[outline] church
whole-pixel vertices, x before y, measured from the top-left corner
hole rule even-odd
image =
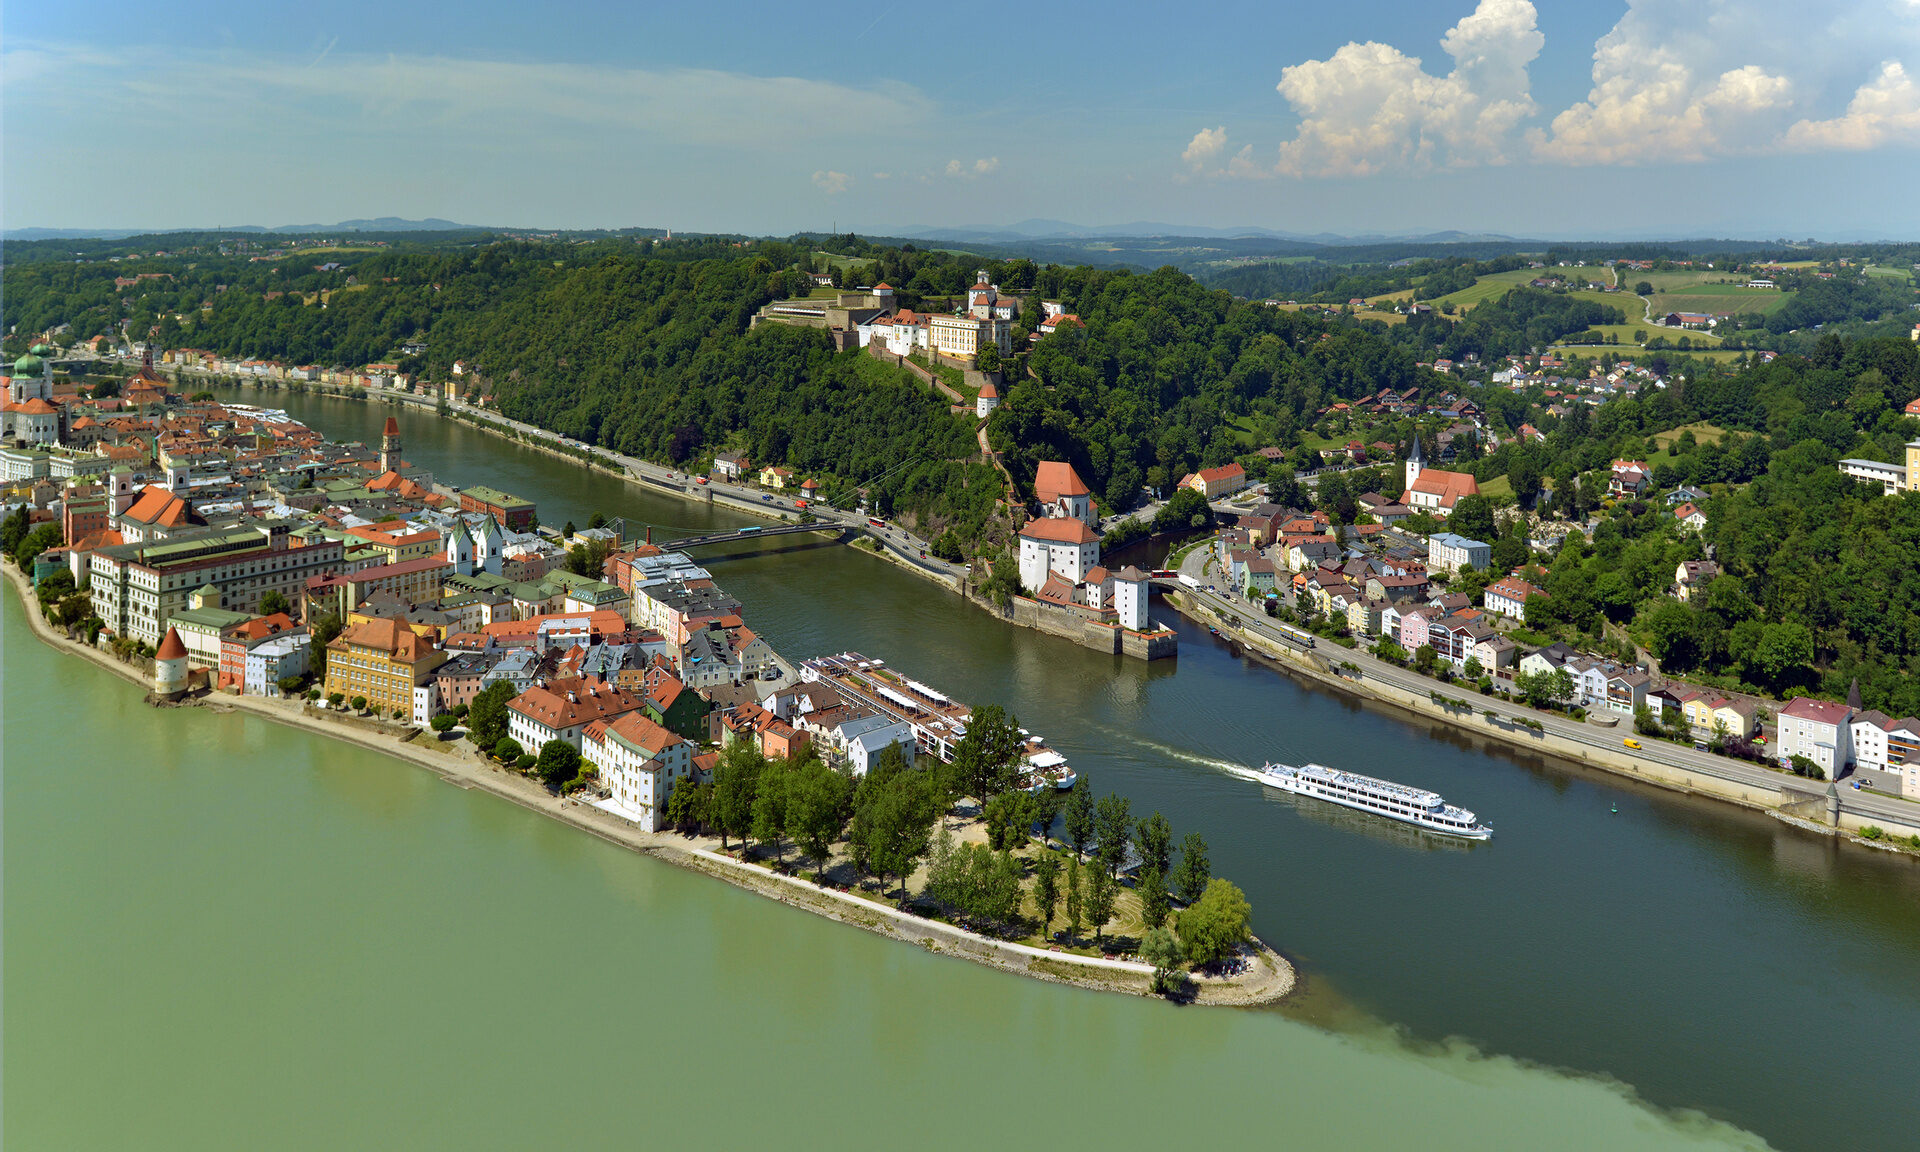
[[[1470,474],[1425,467],[1423,452],[1419,437],[1415,435],[1410,458],[1406,461],[1406,489],[1399,502],[1415,511],[1442,518],[1451,513],[1461,497],[1478,494],[1477,480]]]
[[[44,345],[36,345],[14,363],[8,386],[6,403],[0,407],[0,439],[10,444],[21,443],[31,446],[58,445],[63,440],[65,409],[53,403],[51,364],[44,357],[52,352]]]

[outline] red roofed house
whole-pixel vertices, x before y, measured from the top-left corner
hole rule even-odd
[[[1777,714],[1778,735],[1776,752],[1782,764],[1789,764],[1794,756],[1803,756],[1819,767],[1826,778],[1834,779],[1854,760],[1851,737],[1852,708],[1844,704],[1801,697],[1795,699]]]
[[[659,831],[668,794],[676,783],[693,777],[692,744],[635,711],[610,720],[595,720],[584,729],[582,756],[598,768],[601,784],[609,790],[620,815],[640,825],[647,832]]]
[[[1197,491],[1208,499],[1238,491],[1246,486],[1248,481],[1244,468],[1236,462],[1216,468],[1208,469],[1188,475],[1182,479],[1179,486]]]
[[[582,748],[584,730],[595,721],[612,720],[644,708],[645,700],[598,678],[553,679],[545,685],[528,688],[508,702],[508,735],[519,743],[526,753],[536,756],[550,740],[562,740],[578,749]]]
[[[1483,603],[1486,610],[1507,616],[1524,623],[1526,601],[1531,596],[1547,596],[1543,591],[1517,576],[1510,575],[1488,586],[1485,590]]]
[[[1637,496],[1643,494],[1652,481],[1652,474],[1645,461],[1615,460],[1612,465],[1609,487],[1610,494],[1617,496]]]

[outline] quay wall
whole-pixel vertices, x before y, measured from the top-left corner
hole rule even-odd
[[[1085,618],[1068,610],[1024,597],[1014,596],[1005,610],[977,595],[969,595],[975,604],[1011,623],[1065,639],[1096,651],[1150,660],[1177,656],[1177,636],[1170,631],[1162,630],[1150,633],[1132,632],[1119,626]]]
[[[1321,650],[1297,650],[1250,635],[1191,605],[1177,591],[1167,591],[1164,598],[1186,615],[1199,620],[1204,614],[1211,624],[1250,653],[1319,683],[1518,748],[1550,755],[1683,792],[1714,797],[1754,809],[1777,813],[1784,808],[1799,818],[1789,821],[1799,826],[1811,821],[1831,836],[1836,829],[1820,823],[1826,819],[1824,792],[1813,805],[1804,791],[1811,781],[1771,786],[1752,785],[1677,766],[1634,758],[1623,748],[1618,752],[1526,727],[1505,718],[1484,716],[1475,696],[1462,696],[1470,706],[1445,705],[1423,694],[1337,668]],[[1874,825],[1895,836],[1920,835],[1920,811],[1909,821],[1863,816],[1846,810],[1843,803],[1838,830],[1850,833]],[[1444,696],[1447,686],[1435,684]]]

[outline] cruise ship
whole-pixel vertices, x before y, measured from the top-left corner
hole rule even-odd
[[[1266,785],[1296,794],[1310,796],[1362,811],[1378,814],[1438,833],[1474,840],[1490,839],[1493,830],[1477,822],[1474,813],[1448,804],[1436,793],[1311,763],[1300,767],[1269,763],[1250,775]]]

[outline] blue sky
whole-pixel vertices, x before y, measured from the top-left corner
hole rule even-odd
[[[9,8],[4,53],[5,226],[170,227],[317,222],[381,215],[543,227],[648,226],[761,233],[832,227],[878,233],[920,225],[1002,225],[1037,216],[1097,225],[1136,221],[1353,233],[1455,228],[1532,235],[1914,235],[1908,189],[1920,173],[1920,0],[1356,0],[1343,4],[980,4],[769,5],[238,3],[189,0],[166,6],[72,0]]]

